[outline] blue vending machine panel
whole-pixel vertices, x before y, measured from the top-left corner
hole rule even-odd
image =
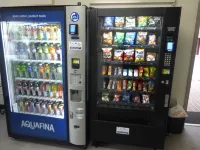
[[[1,15],[1,26],[2,42],[1,46],[3,51],[1,51],[2,66],[4,83],[4,96],[7,108],[9,110],[7,115],[9,132],[11,135],[21,135],[54,140],[63,141],[68,141],[67,98],[66,69],[65,30],[65,14],[64,7],[51,7],[43,9],[42,7],[38,7],[38,9],[31,8],[31,9],[23,7],[22,9],[10,8],[8,10],[4,9]]]

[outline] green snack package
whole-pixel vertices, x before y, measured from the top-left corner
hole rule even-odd
[[[130,80],[129,79],[127,86],[127,90],[131,90],[132,88],[132,82],[134,81]]]
[[[149,77],[149,68],[148,67],[144,67],[144,77]]]
[[[150,77],[155,77],[155,74],[156,68],[152,66],[150,68],[149,66],[150,73]]]
[[[103,93],[102,96],[102,101],[104,101],[108,102],[109,100],[109,93]]]
[[[116,32],[115,36],[114,37],[114,44],[123,44],[124,38],[124,34],[125,36],[124,32]]]
[[[139,27],[146,27],[148,22],[148,17],[146,16],[138,16],[137,19],[138,24],[136,25]]]

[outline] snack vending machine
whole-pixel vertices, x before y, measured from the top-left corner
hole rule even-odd
[[[128,144],[162,149],[164,148],[164,142],[166,131],[166,123],[167,121],[174,67],[177,42],[178,36],[181,8],[128,8],[124,9],[91,9],[90,14],[90,38],[92,42],[90,44],[90,75],[92,79],[90,82],[90,113],[91,139],[96,147],[100,141],[102,142]]]
[[[86,90],[85,86],[86,72],[86,6],[65,6],[53,7],[49,7],[25,7],[1,8],[1,59],[1,64],[3,87],[3,92],[5,101],[8,130],[9,136],[16,138],[29,137],[33,139],[43,139],[73,144],[79,146],[86,146],[86,118],[85,114],[86,108],[85,104],[86,100]]]

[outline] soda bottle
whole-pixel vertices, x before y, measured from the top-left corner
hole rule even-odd
[[[18,27],[18,40],[22,40],[23,34],[23,28],[20,24]]]
[[[51,97],[51,84],[49,83],[46,84],[46,90],[48,98],[49,97]]]
[[[38,78],[38,68],[36,63],[34,63],[32,67],[33,75],[33,77]]]
[[[51,54],[50,56],[49,51],[48,44],[46,43],[44,43],[42,49],[43,47],[43,52],[45,55],[45,59],[50,60],[51,58]]]
[[[47,40],[47,26],[43,26],[42,28],[43,32],[43,37],[44,35],[43,39],[46,40]]]
[[[32,81],[29,81],[29,82],[28,86],[30,95],[33,95],[34,97],[34,85]]]
[[[27,91],[28,87],[27,86],[27,82],[26,81],[22,81],[23,94],[23,95],[27,95]]]
[[[50,42],[49,47],[49,51],[51,55],[51,60],[54,60],[55,50],[56,52],[55,47],[52,42],[51,44]]]
[[[37,51],[34,43],[30,43],[30,50],[32,54],[32,58],[34,59],[38,58],[36,56],[36,53]]]
[[[40,43],[37,43],[37,48],[36,46],[38,57],[38,59],[42,60],[42,54],[43,52],[42,47]]]
[[[25,51],[24,43],[20,42],[18,42],[17,45],[18,52],[22,53],[26,52]]]
[[[40,76],[41,79],[44,79],[44,68],[43,64],[39,64],[39,68]]]
[[[17,77],[18,77],[22,76],[20,75],[21,69],[21,63],[19,63],[16,65]]]
[[[34,89],[36,93],[37,96],[41,96],[40,87],[39,89],[39,84],[36,80],[34,83]]]
[[[38,28],[37,32],[37,36],[38,40],[43,40],[44,34],[43,33],[42,26],[37,26],[37,30]]]
[[[56,77],[56,68],[54,64],[52,62],[51,67],[52,79],[54,79],[55,81]]]
[[[22,63],[20,69],[21,67],[22,75],[23,77],[27,77],[26,76],[27,67],[25,63]]]
[[[24,28],[24,34],[27,40],[28,38],[28,25],[25,25]]]
[[[54,40],[58,40],[57,33],[58,28],[57,30],[58,27],[55,25],[53,27],[54,33],[53,31],[54,36]]]
[[[46,26],[47,32],[46,31],[46,36],[47,40],[50,40],[50,26]]]
[[[17,80],[17,85],[16,92],[18,95],[22,95],[23,91],[22,93],[22,81],[20,79],[18,82]]]
[[[46,86],[46,84],[45,83],[41,83],[40,86],[40,90],[43,96],[46,97],[47,97]]]
[[[51,87],[51,94],[52,92],[51,97],[56,98],[58,97],[58,88],[57,84],[53,83]]]
[[[57,28],[57,40],[61,40],[61,29],[59,25]]]
[[[50,26],[50,40],[54,40],[54,27],[52,26]]]
[[[61,60],[61,53],[62,53],[61,49],[61,45],[58,43],[57,42],[56,46],[57,60]]]
[[[62,84],[58,84],[58,98],[62,98],[63,96],[63,88]]]
[[[46,75],[46,79],[50,79],[50,68],[49,64],[46,63],[44,68]]]
[[[57,73],[62,74],[62,65],[60,64],[58,64],[56,69]]]
[[[38,31],[37,27],[38,26],[33,26],[33,40],[37,40],[37,29]]]
[[[30,40],[31,38],[31,26],[29,25],[27,25],[27,39]]]
[[[32,67],[30,63],[27,64],[27,69],[28,75],[31,79],[32,76],[31,74],[32,72]]]

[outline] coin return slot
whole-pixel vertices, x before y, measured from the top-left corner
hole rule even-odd
[[[71,100],[70,98],[70,100],[74,102],[81,102],[82,98],[82,90],[72,90],[71,88],[70,93]]]

